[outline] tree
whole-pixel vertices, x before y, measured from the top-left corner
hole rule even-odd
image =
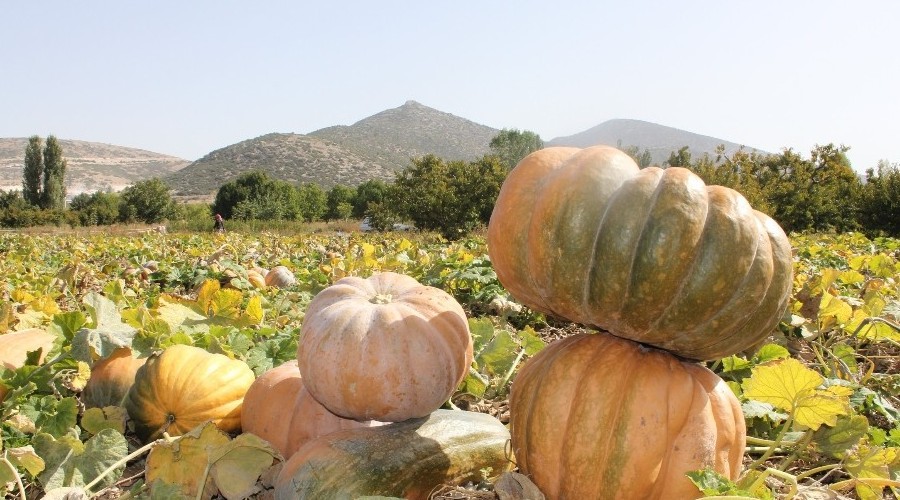
[[[415,224],[418,229],[438,232],[447,239],[454,240],[464,236],[479,225],[487,222],[506,172],[506,166],[499,157],[489,156],[472,163],[457,161],[446,162],[432,154],[412,161],[413,165],[399,173],[394,185],[392,198],[397,200],[397,212]]]
[[[389,185],[385,182],[379,179],[374,179],[365,182],[357,186],[356,190],[356,194],[353,201],[353,209],[352,213],[353,217],[360,219],[366,216],[371,204],[382,203],[386,198],[385,194],[389,191]]]
[[[348,219],[352,214],[353,203],[356,193],[354,188],[343,185],[334,185],[327,193],[327,210],[325,216],[325,220],[339,220]]]
[[[25,153],[25,157],[23,173],[23,183],[22,196],[27,203],[33,206],[39,207],[42,203],[42,186],[44,174],[44,165],[42,151],[42,139],[38,136],[34,134],[29,140]]]
[[[91,194],[85,193],[81,193],[73,198],[69,207],[70,210],[77,213],[78,219],[81,225],[85,226],[100,225],[109,225],[113,224],[119,220],[121,200],[117,193],[98,191]]]
[[[308,183],[300,186],[297,190],[299,194],[299,199],[300,213],[305,221],[310,222],[322,219],[327,209],[327,196],[324,190],[318,184]]]
[[[66,172],[67,162],[63,156],[63,151],[54,135],[49,135],[46,141],[43,153],[44,168],[43,173],[42,208],[49,209],[64,209],[66,200],[65,176]]]
[[[900,164],[889,164],[885,159],[878,163],[877,170],[868,169],[866,173],[866,183],[862,186],[860,218],[862,224],[870,233],[882,233],[895,237],[900,236]]]
[[[504,129],[490,140],[489,147],[493,154],[499,157],[502,164],[509,170],[515,167],[521,159],[533,152],[543,148],[544,144],[539,135],[530,131],[520,131],[517,129]]]
[[[668,167],[677,167],[690,168],[691,164],[691,154],[688,146],[684,146],[676,152],[674,151],[670,152],[669,158],[663,163]]]
[[[150,224],[161,222],[169,218],[174,212],[174,203],[169,191],[169,187],[158,178],[153,178],[144,181],[140,181],[122,191],[121,195],[120,220],[127,222],[139,221]]]
[[[250,200],[261,200],[274,189],[274,181],[264,171],[254,170],[241,175],[234,180],[225,183],[218,189],[213,205],[213,212],[220,214],[227,219],[234,217],[234,210],[240,203]]]

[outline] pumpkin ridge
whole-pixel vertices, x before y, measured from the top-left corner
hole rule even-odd
[[[673,463],[673,453],[664,453],[656,479],[653,483],[653,487],[648,498],[664,498],[664,491],[660,491],[666,484],[665,478],[669,477],[669,469]],[[668,425],[665,433],[666,439],[665,450],[674,450],[675,442],[689,417],[686,413],[678,424],[676,433],[672,431],[672,427]],[[692,377],[689,377],[692,383],[690,400],[685,406],[690,411],[694,410],[695,401],[698,395],[706,393],[697,390],[697,385],[702,385]],[[668,365],[670,369],[678,370],[688,372],[679,361],[674,364],[670,362]],[[667,406],[666,423],[672,422],[671,405]],[[675,377],[669,377],[670,382]]]
[[[759,236],[751,265],[740,284],[727,302],[710,318],[685,334],[692,338],[696,336],[701,332],[710,328],[708,325],[725,316],[736,307],[743,309],[739,302],[747,296],[736,292],[741,291],[746,292],[749,281],[755,279],[753,271],[757,268],[757,257],[760,252],[766,252],[766,243],[770,243],[768,254],[772,254],[770,237],[760,229]],[[716,346],[733,344],[733,336],[742,332],[742,326],[750,322],[754,315],[762,309],[766,301],[755,301],[752,311],[741,315],[736,321],[732,321],[725,325],[718,325],[717,330],[727,329],[735,333],[731,336],[713,337],[711,342],[697,343],[695,350],[700,351],[716,350]],[[763,263],[759,265],[764,265],[768,262],[773,262],[772,272],[767,274],[769,279],[767,283],[761,290],[762,297],[768,296],[770,287],[774,281],[774,265],[777,261],[774,256],[770,258],[766,255],[762,255]],[[780,315],[776,318],[780,321]]]
[[[678,287],[672,295],[672,299],[656,320],[652,322],[650,331],[658,331],[659,327],[669,316],[670,311],[681,303],[682,295],[694,275],[694,270],[701,264],[701,260],[704,255],[702,251],[692,252],[691,265],[687,268]],[[719,310],[710,315],[700,326],[695,328],[692,332],[702,332],[707,322],[715,318],[732,303],[738,295],[738,291],[745,290],[756,260],[756,256],[759,251],[760,241],[759,228],[757,224],[757,236],[754,240],[754,257],[750,261],[743,276],[737,287],[733,287],[732,294]],[[713,234],[713,225],[717,210],[711,201],[702,232],[698,241],[697,248],[702,248],[706,238]],[[668,343],[664,341],[657,341],[653,340],[657,345],[664,346]],[[731,342],[731,337],[724,339],[719,339],[720,342]],[[707,191],[715,186],[707,186]],[[710,346],[703,345],[704,349]],[[664,328],[668,331],[672,328]],[[676,331],[676,334],[684,332]]]

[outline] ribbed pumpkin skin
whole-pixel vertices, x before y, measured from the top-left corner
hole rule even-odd
[[[317,294],[308,307],[301,330],[297,358],[306,387],[316,400],[337,415],[358,420],[400,421],[427,415],[440,407],[452,394],[462,380],[472,362],[473,343],[464,311],[452,296],[437,288],[422,285],[409,276],[387,272],[366,279],[351,277],[344,278]]]
[[[146,358],[136,358],[132,355],[131,348],[123,347],[115,350],[110,356],[95,363],[91,370],[91,375],[82,393],[81,398],[86,408],[113,406],[121,406],[124,398],[133,384],[137,370],[146,362]]]
[[[371,428],[339,431],[311,441],[299,449],[284,465],[275,482],[275,500],[354,499],[365,496],[387,496],[415,500],[428,499],[435,488],[445,484],[459,484],[468,480],[481,480],[481,469],[490,469],[491,476],[498,476],[512,467],[506,452],[510,434],[502,423],[491,415],[457,410],[438,410],[427,417]]]
[[[264,280],[265,285],[280,288],[285,288],[294,285],[296,282],[296,278],[293,272],[285,266],[276,266],[266,273]]]
[[[210,419],[223,431],[232,432],[241,430],[241,410],[243,398],[255,378],[254,374],[247,364],[240,360],[235,360],[221,354],[214,354],[193,346],[175,345],[149,357],[144,365],[136,372],[135,381],[124,401],[124,406],[134,423],[136,435],[144,441],[158,438],[164,430],[173,436],[181,435]]]
[[[745,448],[746,428],[740,404],[723,380],[701,365],[682,361],[668,353],[603,333],[576,335],[554,342],[526,363],[515,378],[510,398],[510,427],[513,451],[521,471],[529,476],[549,499],[594,499],[629,498],[674,500],[700,497],[697,488],[684,476],[686,472],[710,467],[732,480],[738,477]]]
[[[673,352],[685,358],[703,360],[717,359],[742,351],[760,342],[771,333],[786,309],[792,286],[791,244],[780,227],[768,216],[752,209],[740,193],[721,186],[706,186],[701,179],[685,168],[639,168],[629,156],[612,147],[598,146],[589,148],[545,148],[525,157],[506,179],[494,207],[488,231],[489,254],[500,281],[517,300],[534,309]]]
[[[266,440],[287,459],[301,446],[313,439],[341,430],[384,425],[380,422],[372,421],[361,422],[340,417],[330,412],[313,398],[304,386],[296,359],[269,370],[258,377],[250,387],[243,400],[242,415],[242,431],[252,433]]]

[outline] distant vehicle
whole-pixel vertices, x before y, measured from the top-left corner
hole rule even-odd
[[[415,229],[413,225],[401,223],[395,223],[392,229],[395,231],[410,231]],[[368,218],[363,218],[360,224],[360,230],[365,232],[369,231],[373,231],[374,229],[370,224]]]

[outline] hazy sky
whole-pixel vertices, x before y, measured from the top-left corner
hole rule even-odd
[[[492,127],[532,130],[546,140],[577,133],[613,118],[641,119],[776,152],[789,146],[807,158],[814,144],[843,144],[852,147],[847,156],[859,172],[876,165],[878,160],[900,161],[900,0],[616,1],[360,1],[60,1],[4,1],[0,11],[0,137],[56,136],[139,148],[194,160],[215,149],[271,132],[307,133],[330,125],[347,125],[410,100]]]

